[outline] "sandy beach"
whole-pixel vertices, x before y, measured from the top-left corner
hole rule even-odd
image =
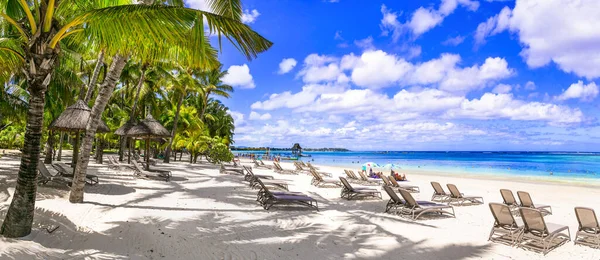
[[[560,183],[478,178],[431,172],[407,172],[411,184],[420,186],[421,192],[413,195],[419,200],[429,200],[433,190],[428,182],[453,183],[464,193],[483,196],[484,205],[455,207],[456,218],[430,218],[414,221],[404,217],[383,213],[388,196],[383,192],[383,200],[346,201],[340,198],[340,188],[317,188],[310,185],[311,177],[305,174],[293,175],[282,175],[263,168],[253,168],[256,174],[271,174],[276,178],[292,181],[289,190],[307,193],[319,201],[320,211],[279,206],[264,210],[255,200],[256,194],[240,176],[219,173],[218,167],[204,162],[195,164],[177,162],[156,167],[172,170],[172,182],[133,177],[132,171],[118,172],[96,164],[89,165],[100,177],[100,185],[86,188],[85,204],[72,204],[68,202],[68,188],[53,184],[38,187],[33,233],[21,239],[0,238],[0,259],[600,259],[600,250],[568,243],[552,251],[547,255],[486,241],[493,221],[487,202],[502,202],[498,189],[507,188],[516,191],[528,191],[535,202],[551,205],[554,214],[546,217],[546,221],[570,226],[572,239],[578,229],[573,207],[582,206],[600,209],[597,199],[600,195],[600,189],[592,183],[586,186]],[[14,189],[19,157],[5,156],[0,159],[0,217],[4,218]],[[320,170],[337,176],[344,173],[342,168],[320,166]],[[283,168],[292,169],[291,163],[282,163]],[[248,160],[242,159],[243,165],[251,165]],[[47,231],[57,226],[52,234]]]

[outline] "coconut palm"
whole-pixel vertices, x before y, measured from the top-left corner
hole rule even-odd
[[[129,0],[75,0],[67,1],[45,0],[1,0],[0,5],[0,78],[4,83],[20,71],[25,75],[29,95],[24,147],[16,188],[0,232],[6,237],[21,237],[31,233],[36,192],[37,165],[39,160],[45,98],[45,93],[51,81],[61,55],[62,46],[74,42],[96,47],[94,51],[103,50],[112,62],[101,85],[91,113],[77,166],[70,196],[70,202],[82,202],[85,177],[92,141],[100,117],[114,89],[127,58],[132,57],[148,62],[171,60],[188,67],[212,69],[218,62],[215,56],[207,52],[209,41],[205,32],[205,25],[211,33],[226,36],[249,60],[270,47],[271,43],[241,22],[241,4],[239,0],[208,0],[214,13],[206,12],[180,7],[160,5],[138,5]]]
[[[203,100],[205,105],[201,111],[200,115],[200,119],[204,120],[204,115],[208,104],[208,100],[211,95],[214,95],[226,98],[229,98],[231,93],[233,92],[233,87],[229,85],[223,83],[221,79],[226,76],[228,72],[222,70],[222,65],[217,69],[212,70],[202,74],[202,84],[203,82],[202,94]]]

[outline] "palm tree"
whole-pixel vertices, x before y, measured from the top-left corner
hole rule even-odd
[[[27,235],[31,232],[36,193],[37,166],[39,159],[42,132],[45,95],[61,55],[61,46],[70,42],[87,42],[88,46],[94,46],[105,51],[108,56],[112,56],[112,63],[100,88],[85,134],[70,197],[71,202],[83,202],[83,188],[92,140],[100,117],[113,91],[127,58],[132,56],[145,61],[172,60],[189,67],[214,68],[217,63],[216,57],[208,55],[204,50],[209,43],[205,30],[205,22],[210,32],[226,36],[249,60],[270,47],[271,43],[241,22],[241,4],[239,0],[208,0],[214,13],[199,11],[177,6],[150,5],[134,5],[132,0],[97,1],[81,0],[62,1],[50,0],[0,1],[0,28],[9,28],[0,30],[0,78],[4,82],[21,70],[27,80],[27,89],[30,95],[22,159],[15,191],[0,232],[6,237],[19,237]]]
[[[200,115],[200,119],[203,120],[206,108],[208,105],[208,99],[210,96],[212,94],[226,98],[230,98],[230,93],[233,92],[233,87],[229,85],[223,83],[221,79],[227,75],[228,71],[222,71],[222,64],[218,69],[212,70],[202,75],[203,89],[202,87],[203,100],[205,105],[201,111]]]

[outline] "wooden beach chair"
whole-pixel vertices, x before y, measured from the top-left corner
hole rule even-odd
[[[333,175],[331,174],[326,172],[322,172],[320,171],[315,167],[310,164],[308,164],[309,171],[310,170],[311,170],[323,176],[331,177]]]
[[[44,165],[43,161],[39,161],[37,169],[38,169],[38,180],[37,178],[38,185],[40,184],[45,185],[49,182],[53,182],[59,184],[69,186],[71,185],[73,179],[61,175],[60,173],[55,175],[52,175],[45,164]]]
[[[313,170],[308,171],[310,172],[310,173],[313,177],[311,184],[317,187],[341,187],[342,185],[340,181],[335,179],[326,179],[324,178],[315,171]]]
[[[348,179],[350,182],[354,182],[358,183],[363,182],[359,179],[352,173],[348,170],[344,170],[345,173],[348,178]]]
[[[432,196],[431,201],[434,201],[445,202],[450,199],[450,194],[446,193],[442,187],[438,182],[431,182],[431,184],[434,190],[434,192]]]
[[[125,168],[131,170],[135,170],[134,166],[133,166],[129,164],[120,163],[114,156],[108,156],[109,162],[112,161],[112,165],[116,168],[113,169],[120,170],[123,168]]]
[[[399,188],[404,189],[412,193],[420,193],[420,189],[419,186],[403,184],[399,184],[393,176],[387,176],[389,177],[388,179],[392,187],[396,187]],[[387,178],[384,176],[382,176],[382,179]]]
[[[508,206],[511,210],[518,210],[519,205],[518,204],[511,190],[505,189],[500,189],[500,192],[503,199],[503,203]]]
[[[359,171],[358,173],[360,177],[364,184],[371,185],[382,185],[383,181],[384,180],[372,178],[367,177],[362,171]]]
[[[259,187],[258,186],[257,180],[261,180],[263,184],[271,186],[273,186],[273,188],[279,189],[288,190],[289,183],[287,181],[274,179],[273,176],[257,175],[255,175],[250,167],[244,166],[243,166],[247,173],[249,177],[246,179],[250,182],[249,186],[253,188]]]
[[[550,223],[546,223],[544,219],[543,214],[540,210],[532,208],[521,207],[519,210],[525,227],[519,246],[525,248],[536,251],[541,249],[541,252],[545,255],[553,249],[571,240],[569,228],[568,226]]]
[[[390,198],[386,204],[385,211],[383,212],[388,213],[389,213],[393,212],[398,213],[400,208],[401,209],[405,207],[405,201],[401,200],[395,192],[390,186],[383,186],[383,188],[386,192]]]
[[[291,193],[287,192],[285,193],[281,193],[271,192],[263,182],[262,180],[257,178],[256,182],[260,187],[259,193],[260,193],[259,197],[261,197],[260,201],[263,206],[264,210],[269,210],[273,205],[280,204],[295,204],[305,206],[316,209],[318,212],[318,201],[311,197],[307,195],[299,193]]]
[[[137,175],[143,175],[147,177],[157,177],[162,178],[167,182],[169,181],[172,176],[171,172],[170,171],[162,170],[155,170],[157,169],[151,170],[147,170],[143,169],[139,163],[135,160],[132,160]]]
[[[521,203],[521,207],[536,209],[543,213],[547,215],[551,215],[552,213],[552,209],[550,205],[538,204],[534,204],[529,193],[527,192],[522,191],[518,191],[517,194]]]
[[[245,175],[244,172],[244,168],[228,167],[221,163],[220,166],[220,171],[218,171],[222,174],[227,174],[231,173],[239,175]]]
[[[62,162],[56,162],[51,165],[59,172],[59,174],[65,177],[73,179],[74,177],[74,169],[68,166]],[[91,185],[96,185],[100,182],[97,176],[92,174],[86,174],[86,181],[85,179],[86,184]]]
[[[375,189],[369,188],[356,188],[352,187],[350,183],[344,178],[343,177],[339,177],[343,185],[341,193],[341,198],[345,199],[350,200],[358,198],[372,197],[380,199],[382,198],[381,193],[381,192]]]
[[[284,169],[281,166],[278,162],[273,162],[274,166],[275,166],[274,171],[281,174],[298,174],[298,172],[297,171]]]
[[[414,221],[424,214],[429,213],[435,213],[441,216],[445,214],[452,215],[450,216],[455,217],[455,214],[453,206],[449,205],[432,202],[426,201],[416,201],[409,191],[401,189],[399,191],[401,195],[405,202],[405,206],[401,212],[402,214],[411,216]]]
[[[593,248],[600,249],[600,226],[594,210],[590,208],[582,207],[575,207],[575,211],[578,222],[578,230],[573,244],[577,244],[589,246]]]
[[[463,205],[467,202],[471,205],[477,205],[485,203],[483,197],[479,196],[467,195],[462,194],[454,184],[447,184],[447,186],[450,192],[450,196],[449,203],[453,203],[455,202],[459,204],[459,205]]]
[[[524,222],[520,219],[516,219],[513,217],[511,208],[508,205],[499,203],[489,203],[489,207],[491,211],[495,221],[489,236],[488,241],[508,242],[509,245],[514,246],[518,242],[520,237],[523,232],[524,228]],[[497,234],[501,234],[501,236],[493,236]],[[508,234],[508,239],[504,238]]]

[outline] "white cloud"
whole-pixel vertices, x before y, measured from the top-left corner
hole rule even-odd
[[[512,90],[512,86],[505,84],[498,84],[492,91],[492,93],[499,94],[507,94],[511,92]]]
[[[525,90],[529,90],[532,91],[536,89],[536,86],[534,82],[532,81],[528,81],[525,85]]]
[[[373,39],[371,36],[367,37],[367,38],[359,40],[355,40],[354,43],[355,45],[362,49],[368,49],[366,50],[374,49]]]
[[[228,74],[222,78],[223,83],[236,87],[244,89],[251,89],[255,88],[255,86],[252,75],[250,73],[249,67],[245,64],[239,66],[235,65],[230,66],[228,70]]]
[[[281,61],[279,65],[279,69],[278,73],[280,74],[284,74],[289,72],[290,71],[297,65],[297,61],[295,59],[291,58],[286,58]]]
[[[582,81],[578,81],[577,83],[571,84],[569,88],[560,95],[555,98],[562,101],[570,99],[578,99],[584,102],[590,102],[598,96],[599,92],[598,86],[594,82],[584,85]]]
[[[184,0],[185,4],[190,8],[205,11],[210,11],[208,3],[207,4],[206,0]]]
[[[458,66],[461,60],[460,56],[456,54],[442,54],[440,58],[421,63],[412,63],[401,57],[378,50],[368,50],[358,57],[352,53],[344,56],[340,59],[331,56],[312,54],[305,59],[304,68],[297,74],[307,83],[315,83],[328,82],[345,83],[349,81],[359,87],[375,89],[395,86],[434,85],[444,91],[464,93],[489,86],[489,83],[509,77],[514,73],[503,58],[487,58],[483,64],[463,68]]]
[[[465,37],[458,35],[459,36],[449,38],[443,42],[442,43],[443,45],[456,46],[460,45],[465,39]]]
[[[242,22],[248,24],[254,23],[260,14],[256,9],[251,10],[245,9],[247,10],[244,10],[241,18]]]
[[[416,38],[435,27],[441,24],[446,17],[453,13],[458,6],[463,6],[472,11],[476,11],[479,6],[479,2],[470,0],[442,0],[438,9],[420,7],[410,15],[410,19],[404,23],[398,22],[398,13],[393,12],[384,5],[382,5],[381,10],[383,17],[380,25],[383,35],[389,35],[391,32],[393,41],[397,42],[401,35],[405,32],[409,32]]]
[[[274,110],[280,108],[288,108],[293,109],[313,103],[316,98],[321,94],[339,92],[343,91],[343,87],[332,85],[309,84],[309,85],[304,86],[300,92],[292,94],[291,90],[282,93],[270,95],[268,100],[262,101],[258,101],[252,104],[251,108],[255,110]]]
[[[509,23],[512,12],[509,7],[504,7],[499,14],[489,18],[486,22],[479,24],[476,30],[474,38],[475,38],[476,46],[480,45],[485,43],[485,38],[490,36],[495,35],[509,28]]]
[[[339,30],[335,32],[334,39],[337,40],[343,41],[345,39],[342,36],[342,31],[339,31]]]
[[[464,100],[459,108],[448,111],[446,115],[453,118],[495,119],[505,119],[527,121],[546,121],[552,124],[570,124],[583,122],[584,118],[583,113],[578,109],[572,109],[568,107],[553,104],[536,102],[526,102],[514,99],[512,94],[498,94],[486,93],[480,99]]]
[[[244,114],[236,111],[228,110],[227,112],[231,115],[234,120],[234,123],[236,127],[238,127],[242,125],[245,121],[244,118]]]
[[[271,119],[271,114],[267,113],[261,115],[261,114],[254,111],[250,111],[252,112],[249,115],[249,119],[252,120],[267,120]]]
[[[596,29],[600,27],[600,1],[594,0],[517,0],[515,6],[510,15],[504,20],[497,18],[494,26],[494,21],[489,23],[493,24],[486,29],[478,30],[480,43],[487,36],[507,28],[518,36],[519,41],[524,46],[521,55],[525,60],[529,67],[534,68],[545,66],[553,61],[563,71],[591,79],[600,77],[600,30]]]

